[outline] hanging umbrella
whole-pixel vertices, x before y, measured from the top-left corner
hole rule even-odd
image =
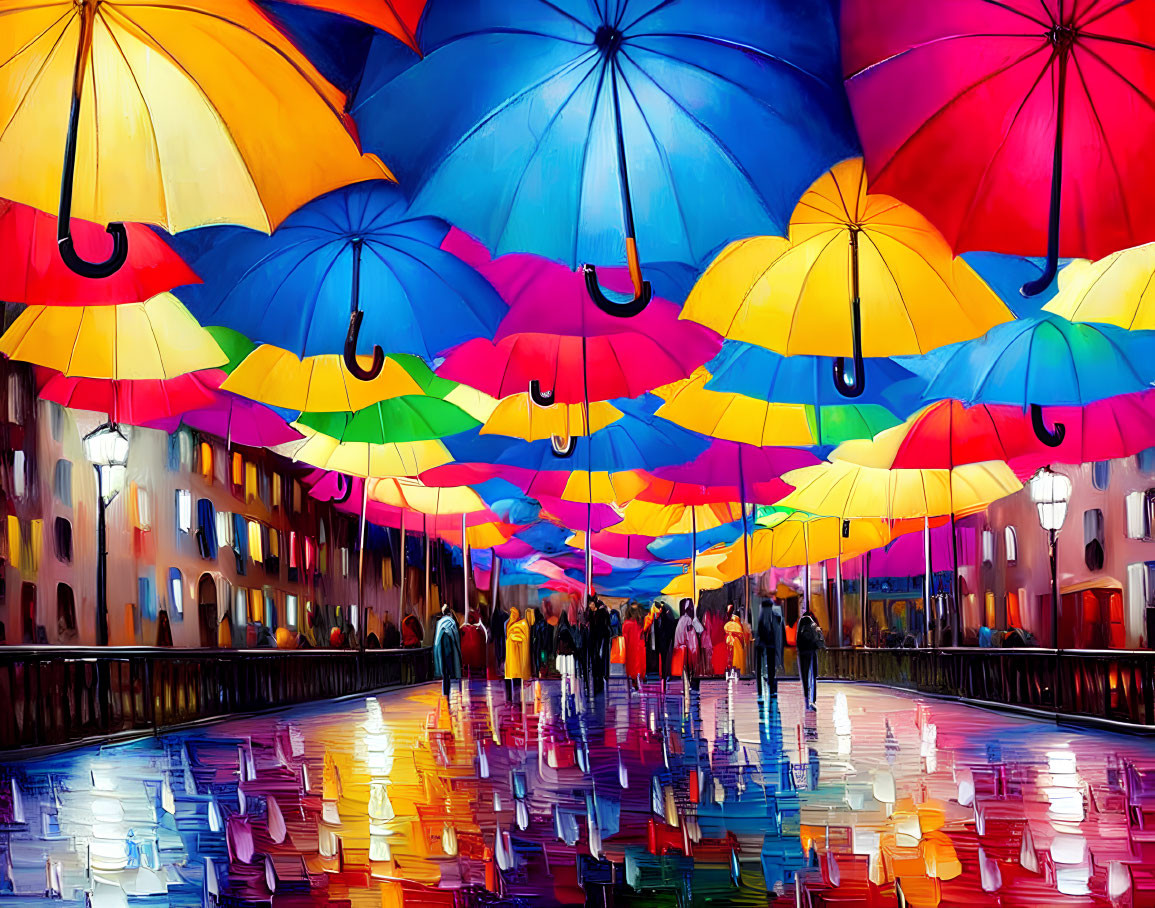
[[[652,469],[653,476],[680,482],[687,482],[711,485],[739,486],[744,483],[753,484],[773,482],[789,471],[819,463],[818,459],[812,452],[790,447],[759,447],[712,439],[707,449],[694,458],[683,463]]]
[[[339,14],[360,21],[394,37],[420,55],[421,50],[416,37],[418,26],[428,0],[285,0],[290,3],[298,4]]]
[[[192,429],[225,439],[227,443],[253,447],[270,447],[300,439],[302,434],[290,426],[282,416],[262,404],[224,391],[216,391],[209,403],[173,410],[173,418],[152,423],[149,427],[172,433],[183,423]]]
[[[632,316],[651,298],[638,261],[700,263],[731,238],[784,231],[790,208],[807,185],[829,165],[855,152],[856,142],[837,89],[836,34],[826,5],[741,0],[721,10],[705,0],[671,4],[626,0],[611,7],[575,0],[514,0],[498,4],[437,4],[422,23],[421,43],[428,56],[379,90],[356,98],[351,109],[367,146],[387,156],[406,185],[416,186],[415,211],[446,217],[498,252],[530,251],[569,265],[630,263],[633,306],[620,306],[604,298],[592,269],[587,271],[588,290],[605,309]]]
[[[67,376],[103,379],[167,379],[186,373],[221,366],[228,360],[214,339],[173,295],[164,292],[144,302],[94,306],[27,306],[0,339],[0,354],[55,370]]]
[[[1155,99],[1150,92],[1155,65],[1155,22],[1143,3],[1084,3],[1060,0],[957,0],[948,15],[932,16],[923,0],[893,0],[882,11],[874,0],[850,0],[842,5],[842,50],[847,89],[875,189],[892,193],[926,214],[956,250],[979,249],[1010,253],[1048,254],[1048,265],[1042,277],[1023,286],[1027,296],[1041,291],[1053,281],[1059,254],[1096,257],[1155,238],[1155,191],[1146,177],[1148,152],[1155,135]]]
[[[483,463],[457,462],[438,467],[422,474],[421,479],[425,484],[442,486],[475,485],[499,478],[508,482],[544,504],[551,501],[564,503],[603,505],[632,500],[646,484],[645,476],[637,470],[565,470],[566,460],[557,460],[556,464],[564,468],[551,470],[540,470]]]
[[[904,359],[902,363],[926,378],[925,401],[954,398],[963,402],[1013,405],[1030,412],[1038,439],[1053,447],[1062,443],[1065,431],[1060,423],[1049,429],[1043,419],[1042,406],[1078,406],[1122,394],[1147,390],[1155,379],[1155,332],[1129,332],[1115,327],[1071,323],[1059,317],[1047,314],[995,327],[982,338],[946,347],[927,357]]]
[[[140,426],[150,426],[158,421],[178,417],[187,411],[210,406],[216,401],[218,388],[225,375],[219,370],[192,371],[167,379],[102,379],[67,376],[51,370],[41,369],[40,397],[68,408],[108,413],[112,422]]]
[[[381,373],[371,381],[359,381],[346,367],[341,355],[333,354],[299,358],[290,352],[268,345],[260,345],[233,370],[222,387],[226,390],[275,407],[300,412],[343,412],[360,410],[380,401],[407,395],[444,394],[455,387],[452,383],[440,380],[416,357],[402,355],[386,357]],[[362,357],[362,365],[367,367],[370,359]]]
[[[125,225],[128,254],[124,267],[114,275],[101,279],[85,278],[65,266],[59,254],[56,218],[32,207],[0,199],[0,299],[11,302],[53,305],[89,305],[143,301],[180,285],[198,283],[200,279],[156,233],[144,225],[130,223]],[[84,260],[105,260],[112,251],[112,243],[101,226],[74,218],[71,231],[78,252]]]
[[[604,529],[589,536],[592,549],[603,557],[621,560],[650,562],[658,560],[646,547],[658,537],[633,534],[614,533]],[[576,531],[567,543],[576,548],[584,548],[586,541],[586,534],[582,531]]]
[[[437,397],[408,395],[377,402],[363,409],[341,413],[333,412],[302,413],[295,422],[296,426],[309,428],[345,442],[364,443],[375,445],[436,439],[475,428],[479,423],[459,408]]]
[[[755,446],[811,445],[816,443],[807,408],[801,405],[770,403],[741,395],[708,390],[705,386],[712,376],[702,367],[689,379],[656,391],[667,400],[657,411],[658,416],[692,431],[713,437]]]
[[[790,223],[789,238],[759,237],[735,241],[711,264],[686,301],[682,316],[709,326],[727,337],[761,345],[786,355],[838,355],[833,362],[835,386],[843,397],[859,397],[865,388],[865,358],[915,354],[979,335],[996,324],[1012,319],[1012,314],[964,261],[957,260],[947,243],[924,217],[891,197],[867,193],[862,161],[857,158],[841,162],[818,180],[800,200]],[[846,380],[844,356],[854,357],[854,381]]]
[[[833,559],[844,559],[886,545],[893,537],[886,521],[877,519],[856,519],[844,521],[841,517],[818,516],[796,511],[787,515],[773,527],[754,531],[749,538],[750,569],[756,572],[814,564]],[[740,540],[728,548],[724,566],[731,569],[741,567],[744,556]]]
[[[374,378],[383,366],[385,353],[418,355],[428,360],[473,337],[491,337],[506,309],[490,284],[456,256],[439,248],[449,226],[438,219],[410,217],[406,197],[394,184],[379,179],[337,189],[308,203],[289,216],[270,236],[242,228],[216,226],[173,241],[206,278],[206,283],[183,291],[181,296],[202,321],[229,326],[252,338],[306,356],[343,352],[347,368],[359,377]],[[373,354],[373,365],[362,376],[356,354]]]
[[[0,195],[59,215],[60,254],[67,266],[92,279],[113,274],[126,262],[129,239],[122,221],[151,222],[172,231],[226,221],[267,231],[307,199],[351,181],[382,176],[379,161],[361,155],[342,113],[345,101],[255,3],[244,0],[159,0],[151,3],[111,0],[96,2],[2,0],[0,9],[5,25],[0,35],[0,68],[10,89],[0,97]],[[69,229],[73,208],[78,216],[101,223],[112,220],[113,255],[101,263],[86,262],[77,255]]]
[[[451,353],[437,371],[445,377],[465,382],[501,398],[531,389],[540,403],[579,403],[637,396],[654,388],[683,378],[716,353],[722,340],[711,330],[678,319],[679,306],[663,298],[653,298],[646,310],[630,320],[608,315],[591,302],[581,274],[537,256],[511,253],[492,260],[482,246],[455,229],[442,244],[476,268],[500,293],[510,307],[493,339],[472,340]],[[610,289],[628,292],[631,283],[625,268],[603,270],[600,278]]]
[[[741,519],[741,509],[735,502],[692,505],[684,504],[662,505],[639,500],[635,500],[624,507],[621,523],[606,529],[611,533],[658,536],[693,533],[722,526]]]
[[[416,476],[434,467],[450,462],[453,458],[440,440],[432,440],[378,444],[363,442],[344,442],[304,426],[296,425],[303,436],[301,440],[275,446],[269,449],[292,460],[324,469],[361,477]]]
[[[555,436],[565,438],[590,434],[586,422],[586,408],[584,404],[558,404],[542,406],[534,402],[530,393],[510,395],[500,400],[481,428],[481,434],[503,435],[530,441],[547,440]],[[590,425],[596,433],[621,417],[621,411],[606,401],[594,401],[589,406]]]
[[[1082,262],[1073,263],[1065,271],[1060,292],[1044,308],[1048,311],[1072,321],[1114,325],[1129,330],[1155,330],[1155,242],[1144,245],[1115,252],[1094,263]]]

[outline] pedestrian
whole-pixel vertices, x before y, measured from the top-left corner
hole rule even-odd
[[[396,649],[401,647],[401,636],[400,631],[394,622],[391,613],[386,612],[382,631],[382,648],[387,649]]]
[[[668,681],[672,675],[672,662],[675,645],[675,639],[678,620],[669,604],[665,602],[661,602],[652,627],[658,660],[658,669],[663,695]]]
[[[807,709],[814,709],[816,705],[817,665],[817,652],[825,646],[821,627],[812,612],[806,611],[798,621],[796,644],[805,704]]]
[[[475,678],[485,679],[488,635],[488,631],[483,621],[479,610],[475,610],[471,613],[470,620],[461,627],[461,646],[463,673],[463,677],[471,680]]]
[[[531,652],[531,676],[536,679],[544,678],[548,675],[554,647],[553,628],[548,622],[547,617],[541,607],[529,609],[527,613],[527,621],[530,626]]]
[[[403,648],[417,648],[422,644],[424,636],[424,630],[420,621],[413,612],[408,612],[405,616],[402,622],[401,633],[401,642]]]
[[[758,695],[760,699],[764,697],[767,690],[772,698],[777,696],[777,670],[784,667],[785,629],[785,620],[781,608],[776,599],[764,599],[761,606],[756,635],[756,669],[758,684]]]
[[[738,680],[745,673],[746,665],[745,647],[750,637],[750,633],[741,620],[734,605],[727,605],[727,620],[724,626],[725,640],[729,653],[728,676]]]
[[[591,595],[593,611],[590,617],[590,643],[591,671],[593,679],[593,691],[595,696],[604,692],[605,682],[609,675],[611,630],[608,607],[597,597]]]
[[[675,629],[674,641],[675,661],[681,659],[684,697],[688,698],[690,691],[698,689],[699,681],[696,670],[699,657],[701,629],[695,618],[695,612],[692,600],[688,598],[681,600],[680,609],[681,613]]]
[[[505,653],[505,663],[504,674],[507,700],[516,699],[520,702],[522,683],[530,677],[530,628],[526,619],[521,618],[519,609],[511,607],[506,624]]]
[[[629,685],[635,690],[640,690],[641,682],[646,670],[646,647],[643,639],[642,624],[642,617],[635,606],[629,612],[623,626],[623,636],[625,640],[625,671]]]
[[[506,627],[509,616],[508,612],[502,607],[499,601],[494,607],[489,620],[489,635],[494,645],[494,666],[499,673],[503,672],[506,655],[505,649],[506,635]]]
[[[554,641],[554,651],[556,667],[561,677],[561,693],[564,700],[567,694],[567,688],[571,688],[576,697],[577,691],[576,660],[576,648],[573,633],[567,612],[563,610],[559,618]]]
[[[433,647],[435,674],[441,677],[443,694],[448,701],[451,680],[460,680],[462,676],[462,657],[460,632],[450,606],[447,602],[442,608],[441,615],[436,625]]]

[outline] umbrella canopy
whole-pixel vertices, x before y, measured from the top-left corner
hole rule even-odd
[[[199,283],[200,279],[156,233],[141,224],[127,224],[128,256],[123,268],[107,278],[85,278],[66,266],[59,254],[56,218],[29,206],[0,199],[0,299],[12,302],[55,305],[92,305],[143,301],[180,285]],[[85,260],[104,260],[111,254],[113,244],[105,230],[97,224],[77,219],[72,222],[72,233],[77,251]]]
[[[818,458],[812,452],[790,447],[760,447],[713,439],[706,450],[694,458],[679,464],[655,468],[652,472],[656,477],[681,482],[739,487],[743,484],[754,484],[774,481],[789,471],[819,463]]]
[[[1013,317],[1009,310],[964,261],[957,260],[948,244],[923,216],[890,196],[868,195],[862,161],[856,158],[838,164],[801,197],[790,224],[789,238],[759,237],[733,242],[711,265],[686,300],[683,316],[714,328],[726,337],[758,344],[784,354],[878,357],[922,353],[945,344],[972,338]],[[856,361],[854,390],[861,392],[861,369]]]
[[[181,291],[186,304],[203,322],[227,325],[252,338],[306,356],[343,352],[370,354],[376,344],[391,354],[414,354],[430,360],[470,338],[491,337],[506,309],[492,286],[462,260],[439,247],[449,228],[439,219],[411,217],[405,196],[396,185],[377,179],[338,189],[309,202],[290,215],[270,236],[238,227],[213,227],[175,238],[174,243],[206,278],[205,284]],[[363,311],[360,339],[351,349],[345,346],[351,311]]]
[[[782,478],[796,489],[780,501],[778,505],[815,514],[849,518],[874,518],[897,519],[973,513],[984,509],[991,503],[1023,487],[1009,466],[1001,462],[968,464],[952,470],[926,470],[886,469],[839,460],[791,472]]]
[[[254,447],[272,446],[287,443],[301,438],[301,434],[290,426],[279,414],[261,404],[225,391],[217,391],[209,405],[184,408],[173,412],[181,415],[149,426],[171,433],[175,431],[181,423],[193,429],[225,439],[230,443]]]
[[[0,6],[5,25],[0,38],[0,70],[9,89],[0,96],[0,195],[48,211],[60,210],[63,255],[70,266],[85,270],[67,235],[70,211],[92,221],[141,221],[174,231],[228,221],[268,231],[307,199],[348,182],[382,176],[380,162],[362,155],[343,115],[345,99],[256,4],[247,0],[104,0],[96,2],[4,0]],[[107,267],[115,272],[128,252],[125,229],[112,227],[117,249]]]
[[[368,480],[368,500],[425,514],[465,514],[488,511],[488,507],[476,492],[466,486],[441,488],[426,486],[417,479],[398,477]]]
[[[69,408],[107,413],[113,422],[149,427],[158,421],[178,417],[187,411],[210,406],[217,400],[217,389],[225,375],[218,370],[191,372],[167,379],[110,380],[68,376],[47,370],[42,370],[40,397]]]
[[[448,486],[478,484],[497,478],[504,480],[544,503],[553,502],[572,504],[608,505],[631,500],[646,486],[646,476],[637,470],[571,470],[564,467],[569,462],[565,459],[558,459],[555,463],[561,468],[537,470],[513,466],[471,462],[457,462],[438,467],[422,474],[421,479],[428,485]],[[583,509],[580,517],[583,524],[587,516]],[[456,449],[455,440],[448,440]]]
[[[363,442],[343,442],[306,426],[296,425],[303,435],[302,439],[273,447],[272,451],[293,460],[319,468],[365,478],[397,476],[417,476],[425,471],[450,462],[453,458],[441,441],[437,440],[375,444]]]
[[[144,302],[94,306],[27,306],[0,339],[0,353],[58,371],[66,376],[102,379],[159,380],[226,364],[227,357],[212,337],[174,296],[164,292]]]
[[[434,3],[422,23],[421,44],[429,56],[373,94],[356,98],[352,108],[366,146],[385,155],[407,185],[417,186],[414,210],[447,218],[498,252],[530,251],[567,264],[619,264],[628,254],[631,261],[700,263],[731,238],[782,231],[796,198],[821,171],[855,151],[855,140],[837,84],[836,35],[827,5],[739,0],[721,9],[705,0],[672,4],[626,0],[611,7],[580,1],[511,0],[486,4]],[[641,275],[636,273],[634,291],[641,296]]]
[[[531,395],[524,393],[505,397],[498,403],[481,428],[481,434],[503,435],[530,441],[547,440],[555,436],[562,438],[588,435],[590,426],[596,433],[621,417],[622,412],[606,401],[594,401],[589,405],[589,428],[586,421],[586,406],[580,403],[541,406],[533,402]]]
[[[402,355],[386,358],[381,373],[371,381],[361,381],[347,369],[342,356],[335,354],[298,358],[295,354],[270,345],[261,345],[254,350],[232,372],[222,387],[234,393],[274,406],[299,412],[344,412],[360,410],[380,401],[400,396],[425,394],[430,389],[453,389],[452,383],[439,381],[418,358]],[[363,356],[361,365],[368,367],[369,359]]]
[[[592,534],[590,540],[592,550],[605,557],[614,559],[638,561],[654,561],[658,559],[646,548],[656,537],[611,532],[603,530]],[[580,549],[585,547],[586,534],[582,531],[577,531],[568,541],[571,546]]]
[[[850,0],[842,5],[842,50],[847,89],[875,189],[892,193],[928,215],[956,250],[980,249],[1006,253],[1049,254],[1051,266],[1030,288],[1035,293],[1051,283],[1058,254],[1095,257],[1155,239],[1155,187],[1146,179],[1148,151],[1155,136],[1155,21],[1142,4],[1065,2],[1061,0],[960,0],[951,4],[949,15],[937,15],[921,0]]]
[[[394,37],[419,54],[421,50],[416,38],[417,28],[428,0],[285,0],[285,1],[335,13],[360,21]]]
[[[711,485],[688,482],[679,482],[647,475],[646,484],[636,495],[637,500],[664,505],[740,502],[745,498],[746,503],[771,505],[790,491],[790,487],[779,479],[756,483],[746,483],[744,489],[737,485]]]
[[[1155,242],[1144,245],[1115,252],[1094,263],[1080,261],[1072,264],[1064,271],[1061,291],[1044,308],[1048,311],[1072,321],[1108,324],[1131,330],[1155,330]]]
[[[475,267],[501,294],[510,307],[492,341],[484,338],[467,343],[449,355],[438,372],[448,378],[466,382],[500,398],[527,390],[533,381],[553,401],[567,404],[636,396],[654,388],[684,378],[718,351],[721,340],[711,329],[679,320],[679,306],[667,300],[654,297],[644,311],[629,320],[605,313],[591,301],[583,274],[537,256],[511,253],[492,260],[482,246],[455,229],[443,244]],[[631,285],[628,270],[620,268],[603,270],[599,277],[608,288],[628,292]]]
[[[845,521],[840,517],[818,516],[796,511],[786,516],[772,528],[755,530],[749,537],[749,563],[751,572],[760,572],[775,568],[785,568],[850,557],[888,544],[892,537],[887,521],[876,519],[856,519]],[[742,539],[727,548],[727,557],[723,564],[726,568],[744,570],[745,556]]]
[[[363,409],[341,413],[333,412],[302,413],[294,425],[310,428],[343,442],[366,443],[376,445],[437,439],[474,428],[478,425],[477,421],[455,405],[436,397],[408,395],[377,402]]]
[[[625,506],[621,523],[607,528],[607,532],[612,533],[657,536],[688,533],[713,529],[742,519],[741,507],[736,503],[679,504],[665,505],[638,500],[634,500]]]

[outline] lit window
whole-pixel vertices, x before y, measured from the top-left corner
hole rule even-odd
[[[246,463],[244,471],[244,501],[249,502],[254,501],[258,495],[258,471],[256,463]]]
[[[130,487],[130,496],[129,500],[133,525],[141,531],[150,531],[152,522],[151,501],[148,491],[136,483],[132,483]]]
[[[239,490],[243,484],[245,467],[242,455],[238,452],[233,452],[231,462],[230,482],[234,488],[234,492]]]
[[[181,572],[177,567],[171,567],[169,573],[169,587],[171,599],[171,613],[176,616],[183,616],[183,584]]]
[[[259,562],[263,561],[262,533],[260,523],[254,520],[249,520],[247,528],[249,553],[254,562]]]
[[[282,506],[283,486],[282,476],[278,473],[274,473],[272,477],[272,504],[274,509],[278,509]]]
[[[342,576],[347,577],[349,574],[349,549],[346,547],[341,547],[340,552],[341,570]]]
[[[984,529],[981,534],[982,556],[982,560],[985,565],[992,565],[994,561],[995,549],[995,537],[993,531],[989,529]]]
[[[297,605],[298,601],[296,595],[290,594],[286,594],[286,623],[288,627],[295,629],[298,627],[298,622]]]
[[[227,547],[235,547],[235,542],[233,528],[233,516],[230,512],[218,511],[215,517],[218,544]]]
[[[264,612],[264,596],[261,590],[253,589],[248,591],[249,592],[251,620],[255,623],[264,621],[265,617]]]
[[[289,536],[289,542],[288,563],[289,567],[294,569],[298,567],[297,552],[297,535],[295,531],[290,531]]]
[[[213,447],[209,442],[201,442],[200,447],[200,473],[207,483],[211,484],[213,480],[213,462],[214,464]]]
[[[248,624],[247,611],[247,605],[248,591],[240,588],[235,590],[234,609],[234,625],[239,629],[243,628]]]
[[[193,509],[191,491],[179,488],[176,492],[176,518],[178,531],[182,533],[190,533],[192,528],[192,513]]]
[[[1006,554],[1006,560],[1008,564],[1013,564],[1017,562],[1017,534],[1014,526],[1006,526],[1004,533],[1004,538]]]
[[[1132,613],[1142,613],[1138,610],[1147,607],[1149,597],[1148,588],[1148,579],[1149,573],[1147,563],[1143,562],[1129,564],[1127,568],[1127,593]]]
[[[138,605],[142,619],[149,620],[157,620],[157,605],[155,577],[151,570],[148,574],[138,577]]]

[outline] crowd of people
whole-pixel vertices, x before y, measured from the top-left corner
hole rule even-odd
[[[573,603],[552,613],[545,607],[488,611],[484,606],[471,610],[463,622],[445,604],[433,630],[433,658],[447,698],[454,680],[503,678],[507,700],[520,701],[526,682],[559,676],[564,697],[580,693],[602,694],[610,677],[622,677],[629,692],[640,692],[646,678],[656,678],[664,693],[670,680],[679,678],[687,698],[704,677],[723,677],[737,681],[747,676],[747,652],[752,649],[758,697],[776,697],[778,674],[784,669],[786,647],[794,644],[806,706],[812,709],[816,699],[818,650],[824,647],[823,633],[816,616],[806,611],[790,629],[777,599],[763,599],[754,630],[744,610],[730,603],[725,610],[697,609],[691,599],[682,599],[676,612],[668,602],[658,600],[647,606],[630,600],[616,610],[594,595],[585,604]],[[402,635],[411,617],[402,622]]]

